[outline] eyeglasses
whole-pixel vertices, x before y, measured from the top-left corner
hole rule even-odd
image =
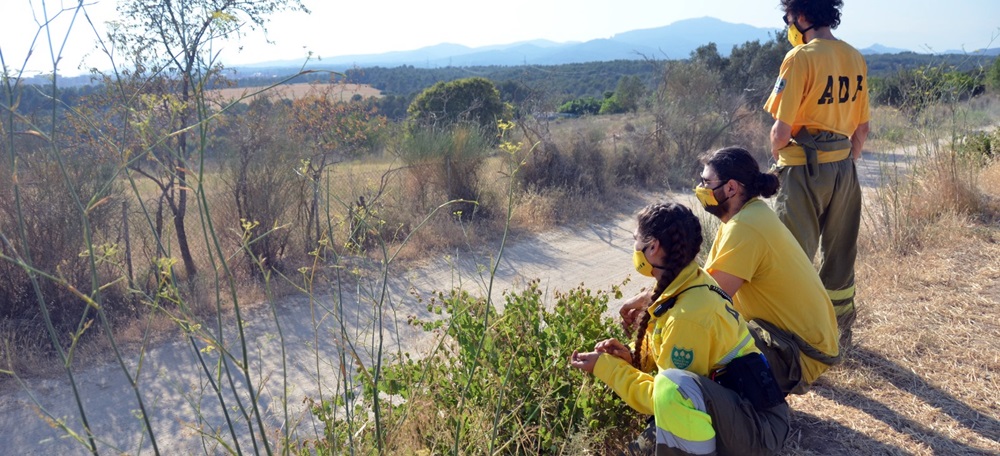
[[[789,23],[788,17],[787,13],[781,17],[785,25],[788,25]]]
[[[720,179],[707,179],[704,177],[699,177],[698,181],[698,185],[702,187],[710,187],[709,183],[712,182],[722,182],[722,180]]]

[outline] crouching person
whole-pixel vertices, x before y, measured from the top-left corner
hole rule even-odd
[[[628,454],[651,454],[654,446],[656,455],[762,455],[776,453],[783,447],[789,428],[789,410],[765,360],[757,348],[744,320],[733,308],[729,298],[710,275],[694,262],[702,242],[700,222],[689,209],[676,203],[650,205],[638,213],[633,260],[638,273],[656,279],[651,301],[638,312],[634,350],[614,339],[599,342],[592,352],[572,354],[570,365],[593,374],[611,387],[631,407],[654,418],[650,428],[628,448]]]
[[[747,150],[739,147],[727,147],[702,156],[704,167],[696,194],[706,211],[719,218],[721,222],[704,267],[728,294],[734,297],[735,307],[748,322],[757,344],[767,358],[782,391],[789,394],[804,394],[821,374],[841,360],[835,309],[816,270],[791,233],[761,198],[773,196],[779,187],[778,177],[760,171],[758,163]]]

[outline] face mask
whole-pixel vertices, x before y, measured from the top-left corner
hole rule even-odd
[[[728,198],[720,202],[716,199],[714,191],[724,185],[724,182],[715,188],[711,188],[699,186],[694,189],[697,198],[707,212],[717,217],[721,217],[727,210],[721,205],[730,199]]]
[[[645,255],[643,250],[636,250],[633,254],[633,261],[636,271],[640,274],[647,277],[654,277],[653,272],[654,266],[648,260]]]
[[[705,187],[700,185],[694,188],[695,195],[703,207],[707,208],[720,205],[729,199],[718,201],[715,196],[715,191],[729,181],[724,181],[714,188]]]
[[[787,38],[790,44],[795,47],[805,44],[803,35],[795,24],[788,24]]]
[[[790,44],[795,47],[805,44],[804,34],[808,31],[815,27],[813,26],[800,31],[798,25],[794,22],[788,24],[787,38]]]

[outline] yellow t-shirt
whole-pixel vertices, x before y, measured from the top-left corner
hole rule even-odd
[[[861,54],[849,44],[839,40],[813,39],[807,44],[795,47],[787,53],[782,63],[774,89],[763,108],[776,119],[791,125],[793,137],[803,126],[813,133],[827,131],[841,134],[848,137],[852,136],[858,125],[869,121],[870,111],[866,61]],[[805,164],[805,156],[800,146],[793,145],[779,151],[779,165]],[[840,152],[820,153],[819,163],[831,161],[830,157],[846,158],[847,154]]]
[[[659,317],[651,316],[644,341],[647,364],[640,371],[619,358],[606,354],[599,357],[594,369],[594,375],[613,388],[625,402],[640,413],[653,414],[653,394],[654,376],[649,373],[656,368],[660,370],[671,368],[683,369],[704,376],[739,356],[751,353],[759,353],[743,319],[722,296],[705,286],[689,288],[700,285],[717,285],[714,279],[693,261],[678,276],[649,308],[651,314],[659,304],[677,295],[674,306]]]
[[[832,304],[814,267],[792,235],[763,200],[753,198],[730,220],[719,227],[705,264],[707,272],[721,271],[745,280],[733,298],[736,309],[748,320],[761,318],[786,331],[796,334],[812,346],[831,356],[835,356],[839,353],[837,324]],[[828,366],[804,355],[800,356],[804,380],[811,384]]]

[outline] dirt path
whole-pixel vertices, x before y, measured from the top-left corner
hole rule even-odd
[[[342,329],[337,323],[340,308],[354,309],[343,312],[347,339],[356,340],[361,353],[375,351],[372,341],[372,300],[364,298],[380,291],[362,288],[361,293],[345,293],[343,306],[330,296],[311,303],[304,297],[292,297],[281,302],[277,313],[285,340],[287,369],[282,368],[281,346],[273,316],[264,310],[246,318],[252,384],[263,391],[261,404],[269,408],[264,414],[274,417],[283,415],[281,372],[287,372],[289,414],[312,432],[303,398],[342,392],[335,343]],[[538,279],[543,291],[565,290],[582,284],[591,289],[606,289],[623,283],[630,274],[633,220],[627,215],[608,223],[585,225],[576,229],[562,228],[531,237],[510,240],[501,259],[493,288],[496,301],[504,290],[518,289],[529,280]],[[204,445],[194,429],[212,427],[225,434],[225,416],[188,340],[182,337],[149,350],[142,360],[142,370],[137,380],[161,452],[167,454],[220,453],[223,449]],[[28,380],[27,388],[0,396],[0,446],[5,454],[86,454],[85,448],[61,430],[46,423],[41,411],[65,423],[75,434],[84,435],[74,397],[66,378]],[[429,297],[432,292],[461,285],[463,289],[484,294],[488,285],[480,273],[489,263],[489,258],[439,257],[421,269],[393,272],[401,275],[390,279],[385,317],[386,353],[400,349],[419,352],[427,347],[430,336],[407,325],[394,325],[412,315],[427,316],[427,311],[414,295]],[[101,453],[152,451],[140,419],[136,397],[118,364],[75,367],[74,372],[92,432],[98,437]],[[636,293],[642,286],[635,280],[624,288],[626,293]],[[233,415],[237,398],[229,394],[223,396]],[[644,201],[632,200],[625,213],[633,213]],[[132,358],[127,363],[134,374],[140,359]],[[240,417],[236,432],[245,435],[246,426]],[[209,353],[208,362],[215,363],[218,358]],[[315,321],[313,311],[326,317]],[[496,251],[498,246],[487,246],[484,250]]]
[[[253,387],[260,390],[264,416],[279,417],[287,413],[305,434],[314,433],[304,398],[328,397],[343,389],[335,340],[354,340],[363,357],[371,357],[379,345],[373,341],[373,300],[364,298],[381,292],[375,285],[363,285],[356,291],[339,294],[347,303],[328,297],[311,302],[305,297],[286,298],[277,307],[280,334],[284,334],[286,351],[283,358],[278,326],[268,309],[246,317],[249,362]],[[501,291],[519,288],[529,280],[538,279],[543,291],[566,290],[581,284],[590,289],[608,289],[638,275],[631,271],[632,232],[635,226],[630,214],[658,196],[648,195],[628,202],[620,217],[608,222],[554,230],[535,236],[510,240],[502,256],[493,287],[495,301],[501,301]],[[228,408],[223,409],[197,358],[189,340],[180,336],[145,353],[137,382],[162,454],[217,454],[225,452],[211,441],[200,438],[197,429],[228,435],[224,411],[228,410],[238,434],[246,436],[247,426],[239,411],[239,402],[247,404],[247,397],[235,397],[227,384],[223,396]],[[44,416],[53,416],[78,435],[84,435],[73,394],[65,378],[28,380],[25,388],[0,396],[0,446],[3,454],[87,454],[84,447]],[[484,294],[488,286],[481,271],[488,268],[490,258],[444,256],[435,259],[423,268],[395,272],[389,282],[385,321],[385,354],[403,350],[419,353],[427,348],[430,336],[403,323],[410,315],[427,316],[427,310],[414,296],[429,297],[434,290],[448,290],[456,286]],[[91,429],[102,453],[149,453],[152,449],[139,415],[136,397],[119,365],[76,366],[74,372]],[[883,164],[898,161],[904,152],[865,159],[859,165],[864,187],[876,186]],[[637,292],[646,282],[633,279],[623,290],[627,297]],[[126,364],[134,376],[141,360],[134,354]],[[215,353],[207,353],[207,363],[218,362]],[[280,429],[278,420],[267,423],[271,430]],[[499,246],[485,246],[483,250],[495,252]],[[243,451],[254,451],[243,441]],[[248,391],[238,385],[236,391]]]

